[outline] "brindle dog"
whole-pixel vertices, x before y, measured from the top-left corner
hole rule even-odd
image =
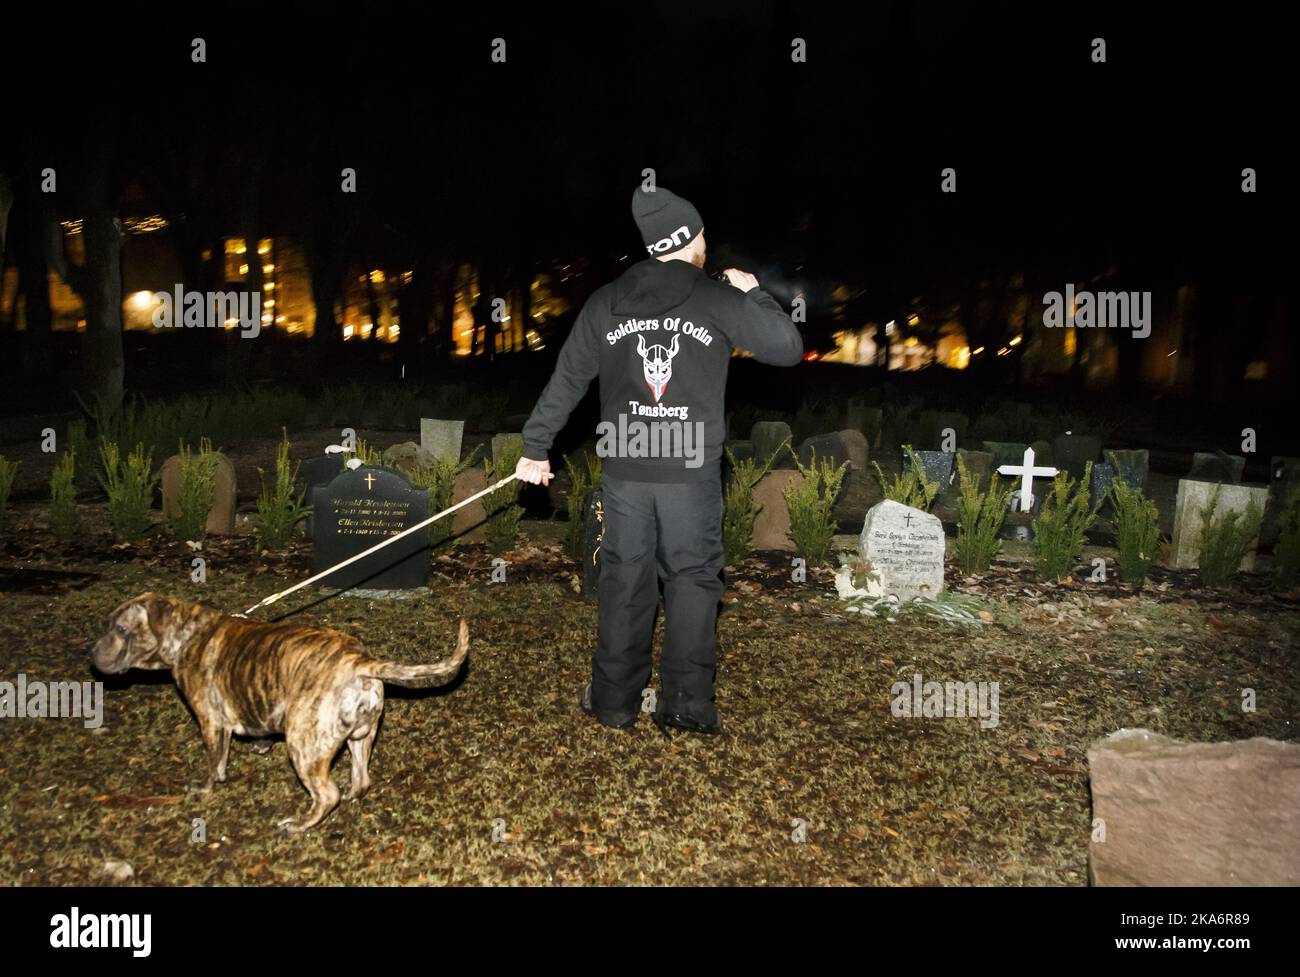
[[[429,687],[447,684],[457,673],[468,654],[469,636],[467,621],[460,619],[458,643],[452,657],[430,665],[406,665],[370,657],[356,638],[337,631],[285,623],[265,624],[232,617],[200,605],[149,592],[122,603],[110,616],[108,632],[93,647],[92,660],[98,671],[114,674],[134,668],[170,670],[197,719],[208,753],[208,778],[198,789],[205,791],[225,779],[231,735],[262,737],[283,732],[295,771],[312,797],[312,808],[304,819],[284,818],[277,826],[292,834],[314,827],[339,803],[341,793],[329,776],[331,762],[345,741],[351,754],[351,785],[344,799],[357,800],[369,789],[368,762],[383,710],[385,682],[407,687]]]

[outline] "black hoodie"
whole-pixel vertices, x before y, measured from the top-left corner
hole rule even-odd
[[[524,457],[541,461],[596,375],[600,377],[601,423],[598,429],[598,453],[604,457],[603,471],[611,476],[635,481],[684,482],[719,478],[725,430],[724,398],[727,370],[733,348],[745,349],[762,363],[792,367],[802,359],[803,342],[791,318],[769,294],[757,287],[746,292],[706,276],[701,269],[683,260],[660,261],[652,258],[639,262],[613,282],[597,290],[585,304],[561,350],[555,371],[523,429]]]

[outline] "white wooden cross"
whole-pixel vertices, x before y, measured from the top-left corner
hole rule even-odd
[[[1058,474],[1058,469],[1046,467],[1034,467],[1034,452],[1031,446],[1025,450],[1022,466],[1004,465],[997,468],[1000,474],[1011,476],[1021,475],[1021,488],[1019,494],[1019,510],[1023,512],[1032,512],[1034,501],[1032,486],[1034,477],[1051,477]]]

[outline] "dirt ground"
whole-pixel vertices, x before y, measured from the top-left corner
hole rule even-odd
[[[993,620],[979,627],[859,619],[836,601],[829,568],[792,583],[787,556],[763,553],[731,571],[718,630],[721,737],[663,736],[644,715],[630,733],[603,729],[580,713],[576,699],[589,674],[597,607],[577,593],[578,566],[561,552],[562,521],[527,521],[503,583],[490,584],[490,556],[480,545],[463,545],[435,562],[430,589],[399,600],[300,593],[264,613],[356,633],[372,650],[407,662],[447,655],[461,614],[471,625],[470,665],[453,686],[420,694],[392,688],[372,764],[373,790],[302,838],[280,835],[274,822],[308,807],[281,742],[263,757],[241,740],[232,749],[229,780],[205,796],[184,790],[204,773],[203,752],[194,719],[166,674],[136,672],[106,681],[103,726],[88,730],[79,719],[0,719],[0,885],[100,884],[134,873],[127,884],[1027,884],[1086,885],[1090,813],[1085,751],[1089,743],[1122,727],[1146,727],[1180,739],[1297,738],[1300,594],[1272,595],[1259,577],[1228,593],[1201,590],[1194,575],[1158,569],[1141,595],[1113,582],[1044,585],[1013,546],[987,575],[964,579],[950,567],[948,587],[979,597]],[[208,541],[209,581],[189,584],[190,550],[158,528],[140,545],[113,544],[99,503],[87,503],[82,538],[64,547],[47,534],[38,505],[19,504],[0,548],[0,680],[91,681],[87,651],[114,605],[149,588],[233,612],[310,574],[310,543],[298,540],[287,554],[258,554],[249,534]],[[891,713],[892,684],[925,681],[998,682],[1001,714],[990,729],[975,718],[906,718]],[[1241,689],[1255,689],[1258,711],[1242,712]],[[80,575],[38,574],[33,568],[76,570]],[[340,760],[333,776],[345,785],[349,766]]]

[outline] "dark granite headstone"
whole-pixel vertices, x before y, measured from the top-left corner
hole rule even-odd
[[[1044,440],[1038,440],[1031,443],[1030,447],[1032,448],[1035,454],[1035,464],[1040,466],[1055,467],[1053,448],[1051,442]]]
[[[1067,433],[1056,438],[1053,443],[1053,454],[1052,465],[1069,473],[1077,481],[1082,478],[1087,462],[1097,462],[1101,451],[1101,440],[1094,436]]]
[[[603,493],[599,488],[587,492],[585,508],[585,535],[583,565],[583,596],[597,597],[600,571],[600,552],[605,529],[604,520]]]
[[[305,487],[304,497],[307,503],[311,504],[314,498],[314,492],[317,487],[326,485],[336,477],[343,469],[343,453],[334,453],[311,458],[302,462],[300,471]],[[310,539],[313,535],[313,519],[311,513],[306,518],[304,529],[306,537]]]
[[[1271,457],[1269,496],[1261,531],[1261,546],[1268,547],[1275,545],[1280,535],[1281,526],[1280,519],[1286,502],[1292,491],[1300,487],[1300,458],[1281,456]]]
[[[1089,500],[1090,505],[1096,506],[1099,500],[1102,502],[1102,508],[1109,509],[1111,505],[1108,498],[1111,485],[1116,476],[1116,469],[1112,465],[1105,463],[1097,463],[1092,466],[1089,490],[1090,495]]]
[[[1221,450],[1216,452],[1194,452],[1192,468],[1186,478],[1190,480],[1213,482],[1224,484],[1239,484],[1244,472],[1245,460],[1243,456],[1229,455]]]
[[[364,466],[338,474],[328,485],[316,487],[312,495],[315,522],[313,542],[313,571],[319,572],[415,525],[429,516],[429,490],[413,486],[397,472]],[[360,586],[370,589],[411,589],[428,585],[430,561],[428,533],[417,532],[322,579],[321,586],[343,589]]]
[[[1106,449],[1103,454],[1107,463],[1114,467],[1116,477],[1132,488],[1144,491],[1149,471],[1149,451],[1145,449]]]
[[[777,455],[771,466],[775,469],[789,469],[795,467],[792,439],[785,449],[778,452],[778,448],[791,437],[791,428],[783,421],[761,421],[754,424],[749,438],[754,446],[755,457],[760,466],[766,465],[770,457]]]
[[[860,432],[849,430],[812,436],[799,444],[798,457],[801,464],[806,467],[812,464],[815,457],[819,464],[828,459],[837,467],[848,461],[851,471],[861,471],[865,469],[867,461],[867,446],[865,438]]]
[[[992,468],[995,470],[999,467],[1006,465],[1019,465],[1023,463],[1024,455],[1029,446],[1023,443],[984,441],[984,450],[992,454],[993,458]]]
[[[943,446],[943,432],[948,429],[953,430],[955,437],[954,450],[965,437],[970,424],[969,417],[963,413],[926,410],[921,413],[918,420],[919,444],[927,450],[941,450]]]
[[[912,452],[923,471],[928,482],[938,482],[940,492],[948,487],[955,471],[955,453],[925,450],[915,450]],[[906,451],[901,453],[901,464],[904,472],[912,470],[912,464]]]

